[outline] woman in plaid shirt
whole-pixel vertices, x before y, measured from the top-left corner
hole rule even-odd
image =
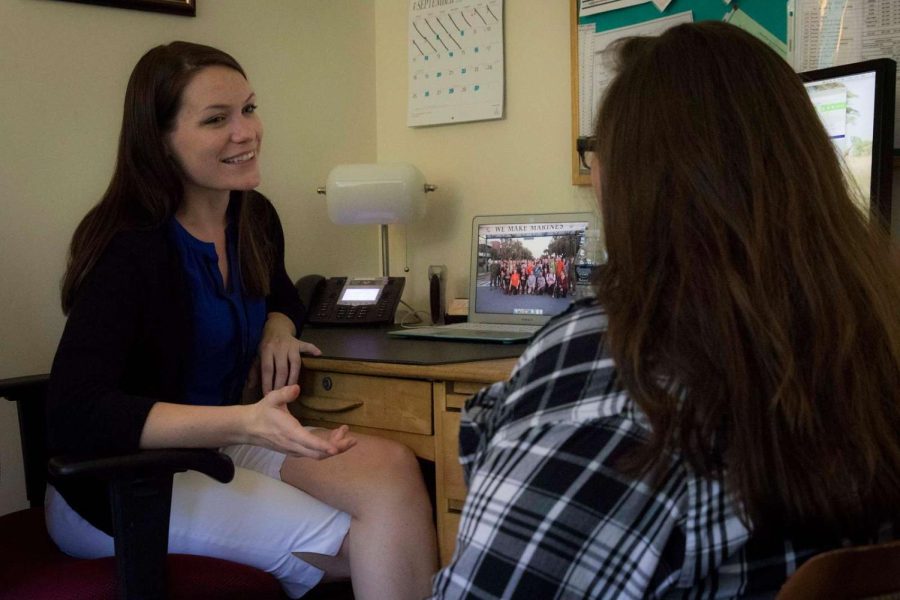
[[[749,34],[724,23],[708,22],[676,26],[658,37],[625,39],[614,46],[619,69],[601,104],[590,167],[604,222],[609,261],[597,282],[598,301],[580,301],[537,334],[508,381],[483,390],[467,403],[460,435],[461,457],[469,486],[454,558],[433,582],[435,598],[575,598],[771,597],[805,559],[836,546],[894,538],[900,503],[900,277],[883,227],[856,209],[829,140],[798,76],[779,56]]]

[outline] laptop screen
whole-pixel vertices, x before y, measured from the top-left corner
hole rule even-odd
[[[567,308],[575,296],[576,265],[584,253],[585,239],[597,231],[595,214],[590,213],[567,213],[561,214],[508,215],[504,216],[480,216],[473,219],[471,264],[470,269],[469,321],[486,323],[541,324]]]

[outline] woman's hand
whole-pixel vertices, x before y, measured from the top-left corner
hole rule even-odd
[[[299,385],[289,385],[268,393],[257,403],[245,406],[248,416],[246,423],[247,443],[265,447],[291,455],[320,459],[339,454],[353,447],[356,442],[349,434],[349,428],[345,425],[333,430],[320,429],[310,430],[302,426],[287,408],[288,404],[299,396]]]
[[[269,314],[263,332],[259,348],[260,368],[262,391],[264,395],[275,389],[298,383],[301,364],[300,354],[320,355],[321,351],[312,344],[298,340],[295,336],[295,328],[293,323],[286,315],[275,312]]]

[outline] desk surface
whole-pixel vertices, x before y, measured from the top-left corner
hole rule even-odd
[[[317,346],[323,352],[320,358],[355,361],[418,365],[433,365],[479,361],[508,358],[517,358],[524,350],[527,344],[498,344],[478,342],[458,342],[393,338],[386,335],[390,328],[318,328],[308,327],[303,330],[302,339]],[[310,357],[304,357],[305,362]]]

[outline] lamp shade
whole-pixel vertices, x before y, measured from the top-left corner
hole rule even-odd
[[[415,166],[405,163],[391,164],[346,164],[336,166],[329,172],[325,188],[329,218],[336,224],[374,224],[407,223],[418,219],[426,212],[424,199],[426,188],[424,176]]]

